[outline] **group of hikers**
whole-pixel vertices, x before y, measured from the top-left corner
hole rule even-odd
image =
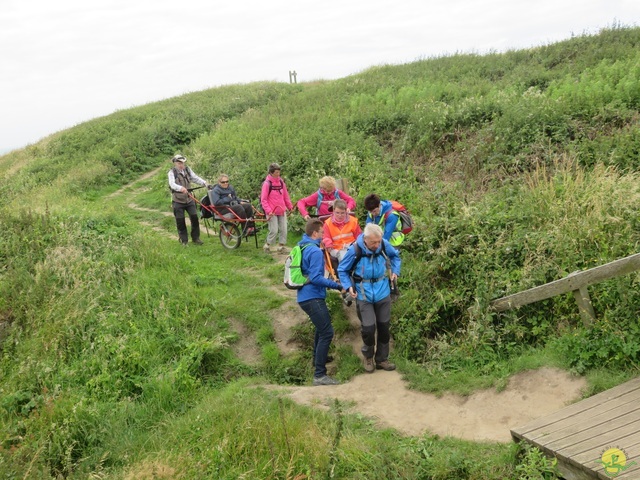
[[[297,301],[300,307],[309,317],[315,328],[313,354],[314,373],[313,386],[338,385],[339,381],[327,375],[326,363],[330,363],[329,348],[334,335],[330,313],[326,303],[326,289],[340,290],[348,306],[355,299],[357,315],[361,323],[363,366],[366,373],[373,373],[378,369],[390,371],[397,367],[389,361],[391,294],[400,271],[401,262],[398,249],[405,237],[399,203],[384,200],[374,193],[364,197],[364,206],[368,213],[363,230],[355,217],[356,201],[346,193],[337,189],[335,179],[326,175],[319,180],[319,190],[295,203],[298,211],[306,221],[305,231],[297,245],[300,251],[300,270],[306,281],[297,288]],[[217,185],[210,185],[186,166],[186,157],[176,154],[172,159],[174,166],[168,173],[169,185],[172,192],[172,205],[180,242],[185,245],[189,242],[184,213],[189,215],[191,223],[191,239],[194,244],[201,245],[200,234],[196,204],[188,193],[191,182],[209,188],[211,202],[222,215],[232,209],[236,217],[244,221],[248,232],[255,233],[254,209],[250,202],[238,197],[226,174],[219,175]],[[268,235],[262,250],[266,252],[289,253],[287,246],[287,216],[295,210],[285,183],[281,177],[281,166],[273,162],[262,185],[260,201],[268,226]],[[309,213],[308,208],[316,208],[315,216]],[[338,273],[328,277],[326,271]]]

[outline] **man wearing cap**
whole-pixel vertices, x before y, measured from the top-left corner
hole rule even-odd
[[[199,222],[195,202],[189,197],[187,193],[192,182],[201,185],[206,186],[207,182],[194,173],[186,164],[186,159],[183,155],[177,154],[172,159],[174,166],[168,173],[168,178],[169,184],[172,194],[172,207],[176,222],[180,243],[186,246],[188,242],[188,234],[185,219],[185,211],[188,213],[191,225],[191,234],[192,242],[197,245],[201,245]]]

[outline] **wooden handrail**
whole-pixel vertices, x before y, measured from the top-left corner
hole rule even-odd
[[[587,287],[605,280],[630,273],[640,269],[640,253],[638,253],[603,265],[579,272],[575,272],[561,279],[492,301],[490,307],[493,311],[500,312],[519,307],[573,291],[585,323],[590,323],[595,317],[587,291]]]

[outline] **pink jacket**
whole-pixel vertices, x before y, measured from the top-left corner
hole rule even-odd
[[[337,198],[335,193],[339,190],[335,190],[330,193],[323,192],[323,196],[321,204],[316,214],[320,216],[330,215],[329,207],[333,205],[333,203]],[[318,195],[318,190],[309,196],[301,199],[297,203],[297,207],[300,213],[303,217],[308,215],[307,207],[317,207]],[[356,203],[354,199],[342,191],[338,191],[339,198],[343,200],[347,203],[347,209],[350,211],[355,211],[356,207]]]
[[[266,215],[285,215],[287,210],[293,210],[293,205],[290,199],[287,188],[284,182],[281,178],[277,178],[268,174],[262,186],[260,201]]]

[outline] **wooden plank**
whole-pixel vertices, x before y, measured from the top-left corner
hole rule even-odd
[[[606,416],[609,418],[634,409],[636,404],[638,404],[640,399],[640,389],[638,389],[614,398],[599,405],[595,405],[578,414],[562,418],[542,428],[532,430],[527,433],[527,438],[534,439],[543,435],[552,435],[554,432],[565,429],[569,429],[576,425],[584,425],[591,420]]]
[[[638,253],[579,273],[570,275],[564,278],[511,295],[495,300],[491,302],[491,308],[495,311],[499,312],[515,308],[566,293],[601,282],[601,281],[627,274],[640,269],[640,253]]]
[[[627,463],[635,462],[635,465],[631,466],[624,473],[617,476],[616,478],[622,478],[628,480],[632,479],[637,480],[640,476],[640,444],[629,445],[627,442],[633,442],[638,440],[638,435],[634,434],[626,439],[620,439],[614,444],[608,444],[597,450],[593,450],[585,452],[572,458],[572,460],[583,465],[592,467],[591,469],[606,478],[606,473],[604,473],[604,466],[598,461],[601,459],[602,453],[610,448],[619,448],[624,451],[627,456]]]
[[[523,440],[537,447],[548,456],[557,458],[559,471],[566,480],[591,480],[596,478],[607,479],[612,478],[605,474],[604,466],[599,461],[603,452],[610,448],[615,447],[623,449],[628,456],[630,462],[638,462],[616,478],[639,480],[640,476],[640,376],[625,383],[564,408],[555,413],[510,431],[515,440]]]
[[[635,412],[629,412],[629,413],[613,419],[604,426],[600,425],[594,426],[578,432],[570,436],[548,441],[544,439],[545,446],[557,452],[567,452],[567,455],[572,456],[590,449],[595,445],[600,446],[635,433],[640,426],[640,420]]]
[[[589,411],[584,419],[572,417],[573,421],[570,423],[563,421],[558,422],[549,429],[540,430],[527,435],[527,439],[544,441],[547,444],[561,440],[589,429],[606,427],[610,422],[612,418],[620,418],[629,415],[636,416],[640,415],[640,403],[635,399],[618,405],[611,409],[593,414]]]
[[[606,408],[606,404],[626,395],[640,395],[640,376],[629,381],[605,391],[599,393],[576,403],[570,405],[554,413],[531,422],[523,426],[517,427],[511,430],[512,436],[520,438],[535,430],[543,428],[566,418],[572,417],[599,405],[603,408]]]

